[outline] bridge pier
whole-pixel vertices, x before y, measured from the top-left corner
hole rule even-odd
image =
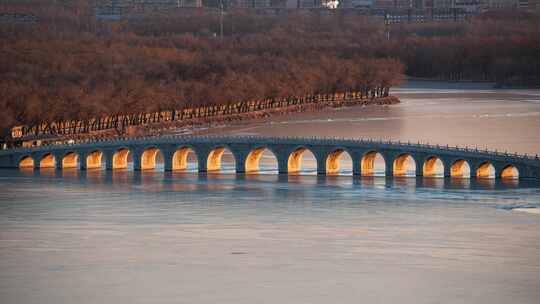
[[[142,154],[144,151],[139,150],[141,149],[134,149],[130,152],[132,152],[133,166],[133,170],[136,171],[141,171],[142,169]]]
[[[423,173],[424,167],[424,159],[415,155],[411,155],[413,158],[415,162],[415,175],[418,177],[422,177],[424,172]]]
[[[317,153],[313,152],[314,155],[317,160],[317,175],[326,175],[327,171],[326,164],[327,166],[327,161],[325,156]]]
[[[198,172],[202,173],[206,173],[208,171],[207,166],[208,168],[208,159],[211,149],[207,148],[208,147],[197,146],[196,148],[195,146],[197,156],[198,164]]]
[[[446,160],[443,160],[444,170],[444,177],[451,177],[451,171],[452,163]]]
[[[352,161],[352,167],[353,175],[356,176],[361,176],[362,174],[362,168],[361,163],[362,157],[361,155],[353,154],[351,155]]]
[[[113,163],[114,161],[114,155],[115,151],[113,150],[106,150],[102,152],[105,157],[105,167],[107,171],[112,171],[114,167]]]
[[[161,148],[160,146],[161,153],[162,151],[163,159],[164,171],[168,172],[169,171],[173,171],[173,158],[175,151],[174,149],[168,147],[166,148]]]
[[[63,153],[56,153],[52,155],[54,155],[55,161],[54,168],[57,170],[62,170],[63,168],[63,157],[64,157]]]
[[[382,154],[384,158],[385,166],[385,176],[388,177],[392,177],[394,174],[394,168],[393,168],[395,156],[391,154],[385,153],[386,154]]]
[[[80,151],[78,155],[79,160],[78,161],[78,169],[82,171],[88,170],[87,169],[87,159],[88,155],[86,151]]]

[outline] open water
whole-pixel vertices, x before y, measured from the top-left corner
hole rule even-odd
[[[540,303],[540,184],[532,181],[418,178],[279,176],[270,170],[258,175],[210,174],[118,171],[113,173],[101,171],[34,171],[0,170],[0,303],[307,303]],[[539,152],[538,132],[540,107],[536,91],[522,91],[500,95],[501,101],[489,102],[493,95],[472,89],[464,93],[457,89],[434,93],[431,89],[404,89],[401,94],[408,94],[403,104],[395,108],[369,109],[366,117],[399,117],[385,120],[399,136],[409,137],[418,119],[435,121],[435,129],[445,126],[447,132],[434,139],[431,129],[421,134],[427,138],[443,142],[448,138],[458,143],[485,142],[500,148],[515,145],[520,152]],[[385,135],[388,129],[373,134],[382,122],[374,118],[372,126],[352,110],[349,118],[359,121],[337,126],[349,126],[345,133]],[[428,118],[420,104],[429,99],[440,118]],[[511,138],[499,137],[498,120],[513,131]],[[282,122],[292,119],[284,117],[265,130],[271,133],[279,132]],[[472,117],[481,113],[504,115],[499,119]],[[270,124],[262,123],[253,126],[254,132]],[[327,121],[317,125],[322,129],[333,124]],[[337,110],[334,118],[343,118],[347,115]],[[504,114],[523,113],[522,119]],[[298,123],[307,133],[313,129]],[[247,132],[244,126],[231,132]],[[470,94],[466,103],[461,94]],[[460,131],[475,126],[470,132]],[[437,100],[444,93],[445,99]]]

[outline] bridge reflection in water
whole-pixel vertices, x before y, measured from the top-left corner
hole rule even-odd
[[[538,158],[485,151],[438,146],[364,140],[248,137],[180,137],[168,136],[91,142],[73,145],[62,145],[0,151],[0,167],[6,168],[37,169],[73,169],[92,171],[96,170],[173,171],[197,171],[202,173],[233,172],[249,175],[264,173],[274,173],[294,175],[311,173],[321,175],[349,175],[399,177],[422,176],[426,178],[439,178],[450,177],[458,179],[472,178],[485,179],[497,179],[540,178],[540,162]]]

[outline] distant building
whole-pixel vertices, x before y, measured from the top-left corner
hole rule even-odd
[[[455,0],[455,3],[454,8],[461,9],[466,12],[471,13],[476,13],[480,11],[482,7],[481,1],[477,0]]]
[[[482,7],[486,9],[494,9],[513,8],[517,8],[519,5],[519,0],[483,0]]]
[[[270,8],[271,6],[271,1],[269,0],[238,0],[234,1],[230,1],[231,7],[240,8]]]
[[[298,8],[319,8],[323,7],[323,3],[322,0],[299,0],[298,3]]]
[[[374,0],[344,0],[340,1],[339,6],[341,8],[372,8],[374,5]]]
[[[374,2],[373,7],[379,9],[383,9],[402,8],[411,8],[413,4],[413,0],[374,0]]]

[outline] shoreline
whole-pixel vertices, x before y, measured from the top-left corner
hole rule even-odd
[[[411,82],[414,83],[425,83],[444,84],[461,85],[470,86],[479,85],[488,88],[496,90],[501,89],[501,90],[508,89],[521,89],[525,90],[532,89],[540,89],[540,84],[504,84],[498,83],[494,81],[484,80],[475,80],[469,79],[455,80],[432,78],[416,77],[410,76],[406,76],[406,77],[401,85],[395,88],[400,88],[407,87],[407,83]]]
[[[393,95],[389,95],[391,96],[366,99],[341,99],[333,101],[328,101],[321,103],[314,103],[294,105],[281,108],[275,108],[255,111],[247,113],[234,114],[218,119],[190,119],[179,122],[168,122],[157,125],[136,126],[132,132],[137,133],[136,135],[157,135],[168,134],[167,131],[183,129],[188,129],[185,131],[196,131],[197,128],[210,128],[222,126],[227,127],[232,127],[237,126],[243,123],[247,123],[266,118],[288,115],[296,113],[321,112],[329,109],[333,109],[357,106],[388,105],[393,105],[401,102],[399,98]]]

